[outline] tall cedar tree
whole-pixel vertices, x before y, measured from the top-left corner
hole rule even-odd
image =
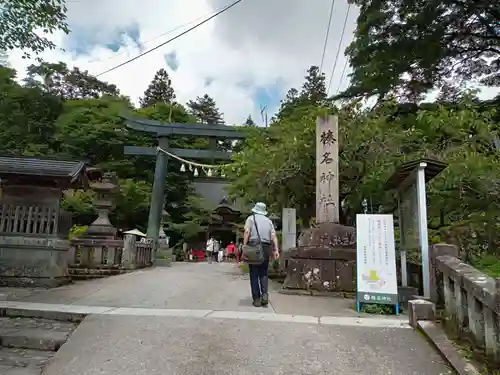
[[[200,123],[211,124],[224,124],[223,115],[219,110],[216,105],[215,100],[207,94],[202,97],[198,97],[193,101],[189,101],[187,104],[190,114],[194,116]]]
[[[325,80],[325,75],[319,71],[318,66],[311,66],[307,71],[304,82],[301,88],[300,92],[295,88],[291,88],[287,93],[284,100],[282,100],[278,113],[276,115],[276,119],[280,120],[290,115],[294,110],[296,108],[309,104],[315,107],[322,107],[327,105],[327,96]]]
[[[252,118],[251,115],[249,115],[246,120],[244,124],[244,125],[249,126],[256,126],[256,124]]]
[[[140,103],[142,108],[153,106],[157,103],[172,103],[176,98],[172,84],[171,80],[168,74],[165,69],[160,69],[155,75],[153,79],[148,87],[144,93],[144,97],[140,99]]]

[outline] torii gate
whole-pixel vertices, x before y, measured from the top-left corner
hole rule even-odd
[[[222,139],[238,140],[246,138],[246,132],[231,126],[206,124],[164,123],[158,121],[143,119],[137,119],[121,116],[126,122],[127,128],[138,131],[146,132],[158,138],[158,146],[162,149],[181,158],[190,159],[230,160],[231,156],[231,152],[216,150],[217,140]],[[166,176],[168,161],[168,156],[163,152],[158,152],[157,148],[149,147],[124,146],[124,154],[129,155],[156,156],[156,161],[153,187],[148,221],[147,236],[153,240],[155,248],[158,241],[161,217],[164,200],[164,187]],[[211,148],[210,150],[191,149],[168,149],[168,137],[171,135],[179,135],[208,137]]]

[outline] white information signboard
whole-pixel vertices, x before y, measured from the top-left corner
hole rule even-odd
[[[398,305],[398,296],[394,234],[393,215],[369,214],[357,214],[356,219],[357,266],[357,306],[359,311],[361,303],[372,303]]]

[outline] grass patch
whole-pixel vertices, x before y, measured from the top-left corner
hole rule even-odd
[[[484,350],[475,347],[472,342],[473,340],[469,332],[461,332],[459,329],[459,323],[456,316],[447,316],[443,312],[441,322],[443,328],[448,338],[453,344],[462,357],[468,362],[475,366],[481,375],[500,375],[500,365],[492,361],[485,355]]]
[[[475,259],[471,262],[474,267],[492,277],[500,277],[500,260],[497,256],[491,255],[484,255]]]
[[[395,313],[395,306],[391,305],[379,304],[363,303],[360,308],[360,312],[375,315],[394,315]],[[357,311],[357,307],[355,303],[354,308]]]
[[[249,269],[247,264],[243,263],[242,262],[239,266],[240,269],[245,273],[249,273]]]

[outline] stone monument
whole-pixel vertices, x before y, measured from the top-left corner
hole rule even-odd
[[[356,235],[355,228],[339,225],[339,157],[338,134],[338,120],[336,116],[317,117],[316,130],[316,225],[302,232],[298,240],[298,247],[291,250],[287,268],[287,276],[283,286],[284,289],[296,289],[326,292],[355,292],[356,286],[355,280],[356,270],[355,262],[356,258]]]

